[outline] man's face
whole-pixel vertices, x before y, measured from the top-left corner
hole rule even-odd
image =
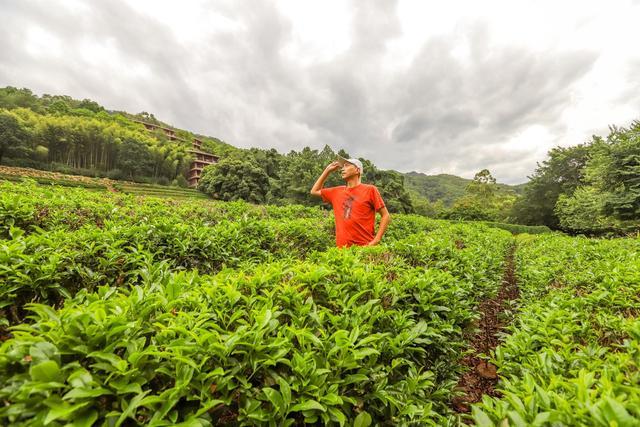
[[[341,171],[341,175],[342,179],[346,180],[350,178],[355,175],[359,175],[359,169],[354,165],[350,163],[346,162],[342,165]]]

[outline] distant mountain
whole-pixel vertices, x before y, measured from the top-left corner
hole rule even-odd
[[[472,180],[448,174],[428,175],[417,172],[404,173],[405,179],[405,187],[409,190],[415,192],[433,202],[440,200],[447,206],[451,206],[455,200],[464,195],[466,187]],[[513,192],[517,194],[521,194],[525,184],[514,185],[498,184],[498,188],[502,191],[509,192]]]

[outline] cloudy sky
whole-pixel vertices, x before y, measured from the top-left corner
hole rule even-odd
[[[133,112],[148,111],[174,126],[220,138],[239,147],[275,148],[282,152],[304,147],[346,149],[351,155],[370,159],[381,168],[472,177],[479,169],[488,168],[500,182],[523,183],[551,147],[573,145],[586,141],[594,134],[605,135],[610,124],[623,126],[640,117],[640,0],[600,1],[436,1],[380,0],[265,1],[253,0],[186,1],[105,1],[0,0],[0,86],[28,87],[37,93],[66,94],[78,98],[91,98],[108,108]]]

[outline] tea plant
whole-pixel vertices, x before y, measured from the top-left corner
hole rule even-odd
[[[501,378],[502,399],[485,398],[480,406],[474,407],[474,419],[478,425],[493,425],[507,419],[510,425],[636,426],[640,417],[640,333],[640,241],[632,239],[601,240],[555,236],[522,238],[517,257],[520,285],[525,303],[505,342],[495,350],[495,359]]]
[[[14,183],[0,180],[0,233],[0,237],[8,238],[8,229],[12,226],[21,228],[28,233],[38,230],[76,230],[86,225],[103,227],[106,222],[133,225],[158,218],[176,224],[188,224],[212,226],[222,221],[282,219],[307,218],[322,222],[332,219],[330,212],[315,208],[284,206],[257,206],[242,202],[218,202],[210,200],[180,201],[150,197],[133,196],[119,193],[93,192],[78,188],[68,188],[39,186],[32,181],[21,183]]]
[[[396,214],[382,245],[372,248],[333,249],[333,219],[325,210],[292,206],[268,207],[206,201],[174,201],[65,189],[0,183],[0,222],[3,234],[0,244],[0,308],[5,318],[0,348],[0,423],[12,425],[298,425],[306,423],[368,426],[372,424],[454,425],[458,420],[448,407],[461,369],[458,362],[469,346],[465,339],[472,331],[478,302],[496,293],[502,274],[505,253],[512,242],[510,233],[481,225],[451,223]]]
[[[36,301],[54,303],[84,288],[93,289],[102,284],[121,285],[135,282],[141,268],[158,261],[165,261],[174,268],[197,269],[204,272],[215,272],[225,267],[239,266],[245,263],[258,263],[285,257],[302,258],[310,251],[326,249],[333,241],[332,237],[320,227],[310,227],[306,220],[273,221],[269,220],[222,222],[212,227],[181,224],[157,219],[134,226],[112,225],[108,223],[103,228],[86,227],[73,231],[60,230],[27,235],[20,229],[14,227],[10,229],[12,239],[0,241],[0,309],[15,304],[19,306],[29,301]]]
[[[140,280],[131,287],[101,287],[95,292],[81,291],[57,311],[43,305],[30,305],[31,323],[13,327],[14,337],[0,346],[0,396],[8,404],[0,410],[0,418],[10,423],[63,425],[66,421],[119,425],[128,421],[155,425],[228,423],[286,425],[318,422],[345,425],[349,419],[361,425],[377,422],[441,425],[450,421],[447,403],[459,369],[455,362],[465,347],[463,332],[474,318],[473,307],[479,289],[465,279],[461,261],[451,263],[452,273],[435,268],[413,267],[385,247],[332,251],[314,255],[314,262],[286,261],[247,268],[243,271],[227,269],[212,277],[190,272],[172,273],[166,263],[141,270]],[[500,232],[493,243],[498,250],[508,239]]]

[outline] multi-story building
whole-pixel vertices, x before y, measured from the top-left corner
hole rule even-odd
[[[192,142],[193,148],[187,151],[193,155],[194,159],[190,166],[190,168],[187,179],[190,187],[197,187],[199,181],[204,167],[219,162],[219,157],[213,154],[201,150],[202,144],[202,139],[194,138]],[[184,139],[177,136],[174,130],[155,124],[136,120],[132,121],[142,124],[147,130],[152,131],[160,130],[172,141],[184,141]]]
[[[193,149],[188,151],[194,155],[194,160],[191,165],[188,177],[189,186],[196,187],[199,181],[203,170],[205,166],[217,163],[219,161],[219,157],[207,152],[201,150],[202,141],[194,137],[193,142]]]

